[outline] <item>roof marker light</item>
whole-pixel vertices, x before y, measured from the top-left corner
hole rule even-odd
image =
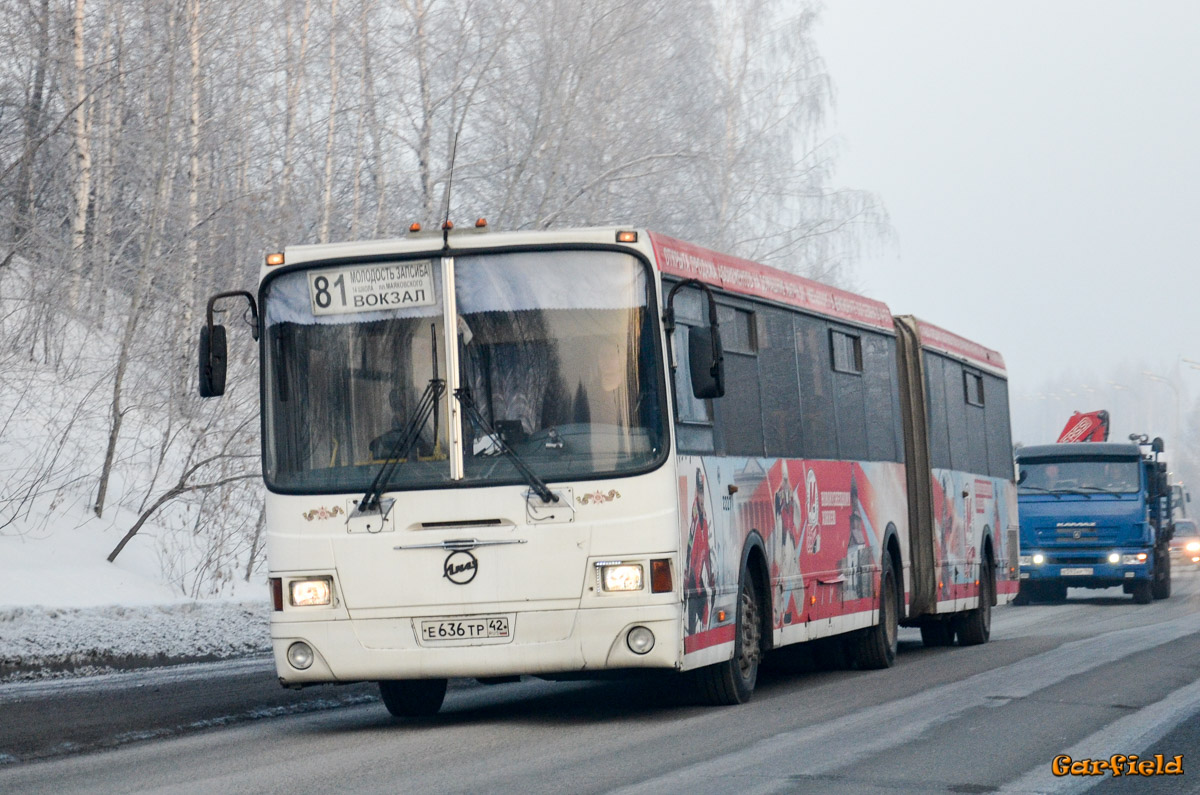
[[[265,262],[267,266],[274,266],[283,265],[285,261],[284,253],[280,252],[270,253],[266,255]]]
[[[481,217],[476,220],[475,225],[476,228],[481,229],[487,227],[488,224],[486,218]]]
[[[415,222],[410,225],[409,230],[410,233],[416,233],[421,231],[422,226],[419,222]]]
[[[638,240],[638,233],[635,231],[618,231],[616,234],[616,242],[621,243],[636,243]]]

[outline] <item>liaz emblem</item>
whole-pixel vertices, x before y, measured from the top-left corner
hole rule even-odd
[[[443,565],[443,576],[451,582],[457,585],[466,585],[476,577],[478,561],[470,551],[454,551],[446,558]]]

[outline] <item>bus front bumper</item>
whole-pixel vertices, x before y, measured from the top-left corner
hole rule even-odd
[[[272,622],[271,633],[275,662],[281,683],[286,686],[357,681],[554,674],[641,668],[680,668],[682,653],[682,619],[679,605],[646,607],[503,612],[435,619],[427,617],[383,618]],[[483,624],[500,617],[507,618],[508,637],[469,639],[437,637],[437,631],[461,632],[464,624]],[[646,650],[646,629],[651,633],[652,645]]]

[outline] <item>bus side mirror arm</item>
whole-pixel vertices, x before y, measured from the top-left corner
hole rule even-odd
[[[215,302],[221,299],[240,296],[245,297],[249,305],[251,336],[257,341],[259,337],[259,317],[254,296],[246,291],[232,291],[214,294],[207,303],[206,325],[201,328],[199,343],[199,371],[198,390],[201,397],[215,397],[223,395],[225,391],[227,364],[227,346],[226,331],[223,325],[214,324],[213,314]]]
[[[694,278],[679,282],[670,290],[664,312],[664,325],[667,335],[669,364],[673,376],[677,366],[673,356],[671,340],[676,324],[673,303],[677,292],[684,287],[694,287],[703,291],[707,299],[709,310],[709,327],[693,329],[690,333],[688,356],[694,396],[699,399],[719,398],[725,394],[723,355],[723,347],[721,343],[715,298],[707,285]]]

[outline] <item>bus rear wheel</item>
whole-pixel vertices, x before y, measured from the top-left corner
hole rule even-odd
[[[448,679],[430,679],[426,680],[391,680],[378,682],[382,700],[390,714],[396,717],[427,717],[436,714],[440,709],[443,703],[448,683]]]
[[[755,583],[749,572],[743,569],[741,580],[733,656],[729,660],[696,670],[693,675],[698,697],[702,702],[713,705],[734,705],[744,703],[751,698],[756,683],[758,667],[762,656],[762,628],[760,600]]]
[[[859,631],[852,642],[853,656],[857,667],[861,669],[881,669],[889,667],[894,663],[898,643],[899,597],[893,562],[890,554],[885,551],[882,557],[882,566],[880,580],[879,622],[869,629]]]
[[[976,609],[968,611],[957,622],[956,631],[960,645],[979,645],[987,642],[990,637],[990,625],[992,601],[995,592],[994,575],[995,570],[989,553],[984,559],[984,564],[980,573],[978,599],[979,603]]]

